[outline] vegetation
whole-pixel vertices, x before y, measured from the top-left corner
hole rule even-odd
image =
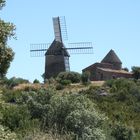
[[[90,87],[90,89],[86,91],[80,92],[85,95],[86,94],[88,98],[90,98],[93,102],[97,104],[97,109],[106,114],[110,121],[110,126],[112,129],[111,135],[115,137],[115,139],[119,140],[122,139],[124,140],[129,139],[140,139],[140,122],[139,118],[140,114],[140,82],[138,81],[136,82],[132,80],[124,79],[118,79],[114,80],[111,80],[107,81],[103,87]]]
[[[56,79],[57,81],[63,85],[67,85],[71,83],[79,83],[81,79],[81,75],[79,73],[75,72],[63,72],[59,73]]]
[[[81,79],[81,80],[83,84],[87,84],[90,83],[90,78],[89,80],[90,74],[89,72],[84,72],[83,74],[82,72]]]
[[[39,80],[36,79],[32,82],[35,84],[36,83],[40,83]]]
[[[8,44],[7,46],[7,41],[9,37],[13,37],[14,35],[15,26],[12,23],[6,22],[0,19],[0,78],[3,78],[6,74],[12,60],[13,60],[14,54],[14,53],[11,48],[9,48]],[[5,4],[5,1],[4,0],[0,0],[0,11],[1,9]]]
[[[29,83],[29,81],[25,79],[21,78],[20,78],[13,77],[9,79],[5,78],[1,79],[0,82],[2,85],[6,85],[8,88],[12,88],[19,85],[20,84],[24,84],[22,83],[26,84],[24,83]]]
[[[15,90],[10,88],[6,85],[9,82],[6,82],[4,87],[3,83],[0,87],[0,124],[1,128],[0,137],[3,135],[5,136],[7,135],[15,138],[20,140],[33,139],[56,139],[61,140],[65,139],[70,140],[77,140],[75,139],[84,140],[139,140],[140,136],[140,123],[139,119],[140,109],[140,82],[126,79],[115,79],[107,81],[103,86],[93,86],[91,83],[89,88],[84,90],[80,90],[76,92],[66,92],[55,90],[54,86],[41,87],[37,89],[32,88],[28,89]]]
[[[136,80],[138,80],[140,77],[140,67],[133,66],[132,69],[133,75]]]
[[[5,128],[1,125],[0,126],[0,140],[17,140],[17,136],[13,131],[12,133],[9,129]]]
[[[97,139],[105,139],[104,129],[103,131],[102,127],[104,126],[104,122],[108,119],[104,115],[95,110],[95,104],[86,97],[77,93],[66,94],[62,95],[57,93],[53,88],[49,89],[41,88],[36,91],[29,90],[31,91],[8,90],[4,89],[1,90],[2,97],[1,95],[2,102],[0,108],[1,117],[0,122],[1,125],[6,127],[13,132],[17,132],[16,133],[21,139],[21,136],[26,136],[28,132],[32,132],[32,130],[39,128],[43,133],[49,130],[56,133],[56,129],[59,135],[65,136],[69,134],[70,139],[90,139],[88,138]]]

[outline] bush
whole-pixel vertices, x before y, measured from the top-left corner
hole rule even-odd
[[[133,65],[132,70],[134,79],[138,80],[140,77],[140,67],[134,66]]]
[[[21,78],[11,77],[13,78],[7,79],[8,78],[3,79],[3,84],[5,84],[9,87],[7,88],[13,88],[13,87],[18,85],[21,84],[25,83],[29,83],[29,81]]]
[[[56,95],[51,98],[48,110],[47,120],[48,120],[49,127],[57,126],[57,129],[61,132],[62,128],[63,130],[67,130],[74,134],[80,138],[85,137],[95,138],[95,136],[97,140],[102,138],[103,140],[105,137],[105,136],[102,130],[102,126],[104,121],[106,120],[105,116],[100,114],[94,109],[94,105],[90,100],[85,97],[81,95],[76,94],[72,94],[70,95],[63,95],[65,96]]]
[[[32,82],[35,84],[36,83],[40,83],[39,80],[36,79]]]
[[[126,89],[128,93],[129,92],[131,88],[135,86],[137,84],[132,80],[127,79],[123,78],[118,79],[114,80],[115,79],[111,80],[109,80],[104,84],[110,87],[111,89],[110,88],[111,92],[116,92],[120,91],[125,88],[125,91]]]
[[[18,140],[17,137],[17,135],[13,132],[12,132],[7,128],[6,128],[1,125],[0,126],[0,140]]]
[[[67,82],[68,83],[79,83],[80,81],[80,74],[76,72],[62,72],[58,74],[57,78],[56,78],[58,82],[62,84]]]
[[[117,140],[133,140],[134,136],[134,132],[133,129],[123,125],[118,124],[114,126],[113,125],[113,129],[111,135]]]
[[[49,89],[45,90],[47,89],[42,89],[38,90],[38,92],[26,92],[31,96],[27,103],[28,108],[30,112],[32,118],[37,119],[38,119],[43,122],[44,122],[44,117],[45,119],[47,112],[48,114],[48,105],[50,102],[50,100],[55,93],[51,90]]]
[[[58,83],[56,86],[56,90],[60,90],[64,89],[64,86],[62,84]]]
[[[28,126],[29,126],[30,113],[29,112],[27,108],[23,106],[19,106],[11,105],[12,106],[3,107],[1,113],[2,111],[3,117],[1,121],[2,124],[7,127],[11,129],[10,130],[22,129]]]
[[[90,78],[90,73],[88,72],[84,72],[83,74],[82,72],[81,79],[82,83],[84,84],[88,84],[90,81],[89,76]]]
[[[12,103],[16,103],[19,97],[20,99],[21,96],[21,91],[15,91],[9,90],[5,90],[3,94],[2,98],[5,102]]]
[[[66,118],[66,123],[67,129],[75,133],[78,137],[78,138],[87,139],[101,140],[105,140],[105,136],[103,132],[100,127],[101,127],[101,124],[103,120],[102,119],[104,118],[101,119],[99,114],[95,111],[90,111],[85,109],[83,110],[76,110],[71,112]]]

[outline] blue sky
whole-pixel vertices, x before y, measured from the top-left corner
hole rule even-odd
[[[8,44],[12,47],[15,53],[15,58],[11,65],[7,75],[9,78],[14,76],[17,77],[21,77],[32,81],[37,78],[42,81],[41,75],[43,74],[44,70],[44,57],[38,57],[36,58],[30,57],[30,51],[29,53],[31,43],[51,43],[54,38],[53,26],[52,21],[52,17],[59,16],[65,16],[67,25],[68,35],[68,42],[82,42],[89,41],[93,43],[94,50],[94,54],[90,55],[71,55],[70,60],[70,66],[72,71],[81,72],[82,69],[96,62],[100,62],[110,49],[114,50],[122,61],[123,63],[123,67],[127,67],[131,70],[131,66],[140,66],[140,28],[140,0],[74,0],[42,0],[38,1],[32,0],[7,0],[6,6],[0,13],[0,17],[6,21],[13,22],[16,26],[16,32],[17,40],[10,39]]]

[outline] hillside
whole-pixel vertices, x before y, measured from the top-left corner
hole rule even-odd
[[[62,82],[59,80],[52,79],[45,84],[38,84],[40,83],[33,84],[21,78],[15,78],[11,79],[5,79],[0,81],[0,140],[12,140],[10,139],[24,140],[77,140],[75,139],[82,140],[140,140],[140,82],[132,80],[124,79],[120,79],[112,80],[104,82],[96,82],[81,84],[83,83],[69,83],[69,81]]]

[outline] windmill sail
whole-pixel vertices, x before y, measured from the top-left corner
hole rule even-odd
[[[70,51],[70,54],[91,54],[93,53],[92,49],[93,51],[92,43],[90,42],[82,42],[72,43],[66,44],[70,47],[65,47],[63,40],[67,40],[68,39],[67,32],[65,17],[55,17],[52,19],[53,21],[54,34],[55,38],[54,41],[50,44],[43,43],[39,44],[31,44],[30,47],[30,53],[32,57],[45,56],[45,74],[44,72],[45,79],[49,79],[49,78],[57,76],[58,74],[59,73],[63,71],[70,71],[69,58],[70,57],[69,53]]]
[[[68,37],[66,23],[65,16],[61,16],[60,18],[59,16],[61,30],[62,38],[64,40],[68,40]]]
[[[54,30],[55,40],[61,42],[62,42],[62,37],[61,32],[60,21],[59,17],[54,17],[53,20],[53,24]]]
[[[68,43],[68,46],[70,47],[66,48],[69,52],[71,54],[93,54],[93,49],[92,42],[79,42],[75,43]]]

